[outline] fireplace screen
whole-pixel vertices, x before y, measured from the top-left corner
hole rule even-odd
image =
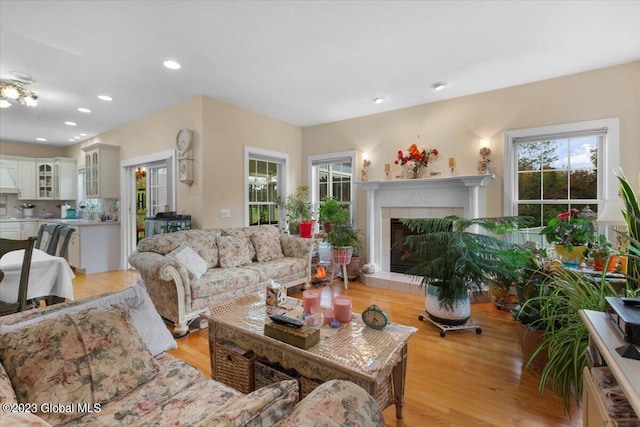
[[[410,231],[406,226],[401,223],[401,219],[396,218],[392,218],[390,226],[390,243],[391,247],[390,268],[390,272],[407,273],[410,268],[418,261],[417,256],[412,248],[405,244],[406,236],[419,234]]]

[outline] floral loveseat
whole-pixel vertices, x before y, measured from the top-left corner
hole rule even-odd
[[[25,426],[227,426],[384,426],[378,403],[360,387],[347,381],[333,381],[324,383],[298,403],[298,383],[294,380],[284,381],[267,386],[246,395],[214,380],[204,378],[200,371],[165,352],[166,348],[175,347],[175,342],[151,302],[143,286],[138,285],[124,291],[99,297],[16,314],[0,318],[0,425]]]
[[[140,272],[150,296],[161,316],[174,324],[174,336],[183,336],[187,331],[189,322],[208,309],[211,303],[253,293],[263,288],[269,279],[288,287],[306,283],[310,280],[310,258],[314,240],[280,234],[275,226],[262,225],[253,227],[191,230],[151,236],[141,240],[129,258],[129,263]]]

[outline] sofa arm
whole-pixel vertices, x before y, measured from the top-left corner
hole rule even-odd
[[[286,427],[316,426],[331,427],[338,427],[347,425],[384,427],[385,425],[381,410],[375,399],[359,386],[351,382],[343,380],[332,380],[322,384],[315,389],[275,426]]]
[[[305,259],[310,259],[313,248],[316,241],[310,238],[303,238],[296,236],[280,235],[280,242],[283,253],[286,257],[293,257]]]
[[[299,392],[297,380],[287,380],[263,387],[235,401],[227,407],[213,413],[199,424],[202,425],[222,427],[238,426],[258,427],[268,427],[273,425],[292,409],[298,401]]]
[[[131,265],[139,271],[141,275],[145,275],[149,278],[157,280],[168,281],[174,280],[178,276],[183,284],[190,285],[190,279],[188,270],[174,259],[154,252],[140,252],[136,250],[130,255],[128,260]]]

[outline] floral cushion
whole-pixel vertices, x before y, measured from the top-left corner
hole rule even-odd
[[[17,403],[18,401],[12,386],[10,379],[1,363],[0,365],[0,403]]]
[[[121,305],[93,308],[52,318],[0,336],[0,357],[20,402],[25,403],[70,405],[70,412],[38,412],[44,420],[54,425],[66,422],[83,415],[75,404],[81,402],[90,405],[107,402],[147,382],[157,375],[159,369],[155,360],[130,322],[130,314]]]
[[[265,234],[254,234],[251,238],[256,251],[257,262],[266,262],[285,257],[281,248],[279,237],[277,236],[272,236]]]
[[[215,242],[216,238],[222,234],[219,229],[206,229],[202,230],[194,229],[156,235],[147,237],[141,240],[138,244],[136,249],[140,252],[152,252],[165,255],[177,248],[183,243],[186,243],[204,259],[209,269],[218,266],[218,250]]]
[[[199,425],[205,426],[228,427],[265,427],[272,426],[292,409],[298,401],[299,392],[297,380],[286,380],[263,387],[234,402],[222,411],[212,414]]]
[[[165,256],[176,259],[179,263],[185,267],[189,272],[193,274],[196,280],[200,278],[208,269],[207,265],[203,258],[198,255],[185,241],[179,246]]]
[[[47,423],[41,418],[36,415],[29,412],[15,412],[3,413],[0,410],[0,426],[10,426],[33,427],[51,427],[51,424]]]
[[[285,418],[275,425],[281,427],[319,426],[328,427],[340,427],[347,426],[358,427],[362,426],[373,427],[381,427],[385,425],[378,403],[362,388],[353,383],[343,380],[332,380],[322,384],[315,389],[301,401],[294,408]]]
[[[73,301],[62,304],[57,304],[36,310],[30,310],[11,316],[8,321],[8,316],[2,316],[0,323],[0,335],[25,327],[29,325],[67,313],[77,312],[92,307],[99,307],[119,304],[125,307],[130,313],[133,325],[154,357],[167,350],[178,348],[176,342],[158,313],[145,288],[143,282],[139,280],[137,284],[122,291],[104,294],[97,297],[85,299],[81,301]],[[6,320],[6,324],[1,323]]]
[[[248,265],[252,263],[248,247],[244,238],[243,237],[229,236],[221,236],[216,239],[219,252],[219,256],[220,266],[223,268],[230,268]]]

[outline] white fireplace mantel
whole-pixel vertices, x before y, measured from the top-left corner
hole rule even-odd
[[[436,208],[437,213],[452,207],[457,212],[462,211],[462,216],[469,218],[477,218],[486,216],[486,202],[485,189],[489,182],[494,179],[494,175],[468,175],[437,178],[390,180],[380,181],[362,181],[357,183],[367,192],[367,216],[368,262],[375,271],[389,271],[388,256],[382,256],[389,250],[383,245],[389,245],[388,236],[383,236],[383,209],[393,208],[394,213],[399,213],[397,218],[414,218],[425,217],[425,208]]]

